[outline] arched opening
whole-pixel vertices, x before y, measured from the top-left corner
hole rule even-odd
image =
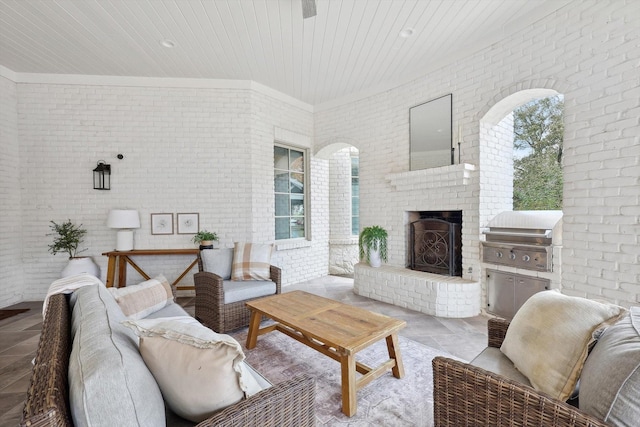
[[[358,261],[359,204],[359,151],[354,145],[343,142],[336,142],[319,150],[316,156],[329,161],[329,227],[330,231],[329,242],[329,273],[333,275],[353,276],[354,266]]]
[[[480,224],[484,225],[491,218],[503,211],[513,210],[514,206],[514,143],[515,136],[514,127],[514,110],[534,100],[560,95],[557,91],[550,89],[530,89],[520,91],[504,98],[495,104],[480,120],[479,129],[480,148],[479,153],[479,163],[481,168],[480,179]]]

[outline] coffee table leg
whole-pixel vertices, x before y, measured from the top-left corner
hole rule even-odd
[[[252,309],[250,316],[250,320],[247,338],[246,345],[247,349],[252,349],[256,346],[258,333],[259,328],[261,320],[261,314]]]
[[[356,366],[355,355],[344,355],[340,357],[341,369],[342,391],[342,412],[346,415],[350,417],[356,414],[357,410],[357,398],[356,375]]]
[[[386,337],[386,341],[388,350],[389,358],[395,360],[396,364],[392,369],[393,377],[400,378],[404,377],[404,371],[397,334],[394,333]]]

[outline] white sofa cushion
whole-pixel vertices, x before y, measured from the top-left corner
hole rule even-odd
[[[276,292],[276,286],[275,282],[269,281],[264,281],[253,280],[249,281],[223,281],[224,297],[224,303],[227,304],[275,294]]]
[[[193,318],[187,316],[176,318],[144,319],[134,321],[130,320],[122,322],[140,336],[140,353],[160,387],[167,403],[176,414],[194,422],[203,421],[214,413],[263,389],[243,364],[244,356],[240,344],[230,336],[217,333],[202,325]]]
[[[105,427],[120,426],[146,426],[153,427],[165,425],[165,408],[161,392],[153,376],[146,366],[138,350],[138,339],[132,332],[121,324],[125,317],[109,291],[102,285],[84,286],[75,291],[71,297],[72,317],[72,333],[73,341],[68,370],[70,407],[75,426]]]

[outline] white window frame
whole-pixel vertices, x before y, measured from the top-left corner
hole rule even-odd
[[[310,195],[309,190],[310,186],[309,159],[309,149],[288,144],[278,141],[274,141],[274,152],[276,147],[301,152],[304,158],[303,163],[304,184],[303,188],[304,230],[304,237],[292,237],[281,239],[277,238],[275,222],[276,224],[276,217],[277,219],[275,206],[277,194],[284,194],[286,193],[276,192],[275,183],[276,169],[283,170],[275,167],[275,152],[273,157],[274,165],[274,187],[273,191],[274,197],[274,218],[273,222],[274,228],[274,241],[281,244],[284,242],[291,242],[310,241],[310,220],[309,203]],[[287,172],[292,172],[289,168]],[[288,194],[298,194],[289,192]],[[291,211],[289,216],[291,219]]]

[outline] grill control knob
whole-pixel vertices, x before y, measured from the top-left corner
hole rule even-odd
[[[528,262],[530,261],[530,256],[528,255],[524,255],[522,258],[523,261]]]
[[[498,250],[495,254],[496,258],[501,258],[503,257],[503,253],[499,251]]]
[[[509,257],[511,260],[515,260],[516,258],[516,254],[512,252],[511,252],[509,256]]]

